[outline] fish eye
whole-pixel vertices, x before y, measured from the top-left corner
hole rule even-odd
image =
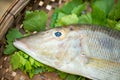
[[[58,31],[54,33],[56,37],[60,37],[62,34],[62,33]]]

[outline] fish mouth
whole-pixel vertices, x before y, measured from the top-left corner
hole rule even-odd
[[[24,43],[18,40],[15,40],[15,42],[13,42],[13,45],[19,49],[23,51],[29,55],[32,56],[30,55],[34,56],[36,55],[32,53],[35,53],[27,47]]]
[[[14,43],[13,41],[13,45],[27,54],[36,60],[40,62],[49,66],[54,67],[53,65],[55,64],[51,64],[54,62],[51,62],[45,57],[39,54],[38,54],[33,50],[29,49],[29,46],[28,48],[26,44],[25,46],[25,43],[21,41],[17,40],[16,39]]]

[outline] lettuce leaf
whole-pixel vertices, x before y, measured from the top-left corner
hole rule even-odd
[[[120,0],[117,0],[119,1],[115,4],[114,5],[110,12],[109,13],[108,18],[114,20],[118,21],[120,18]]]
[[[16,38],[20,38],[24,36],[19,32],[19,30],[13,28],[9,30],[6,36],[7,41],[7,45],[6,45],[4,50],[4,54],[10,54],[14,53],[14,51],[18,50],[13,46],[13,42]]]
[[[19,69],[23,70],[24,72],[29,74],[29,75],[31,79],[33,75],[36,74],[44,72],[48,71],[46,72],[50,72],[57,71],[53,68],[49,67],[48,66],[41,63],[37,61],[31,57],[29,56],[25,53],[21,51],[17,51],[19,52],[14,52],[16,53],[12,54],[11,59],[10,61],[14,70]]]
[[[45,30],[46,24],[48,17],[47,13],[43,11],[39,11],[37,10],[35,11],[27,11],[25,15],[25,20],[23,22],[23,27],[25,30],[32,31],[38,31]]]
[[[64,16],[57,20],[56,24],[54,25],[57,26],[62,26],[72,24],[77,24],[78,22],[78,18],[76,14],[72,14]]]
[[[84,14],[80,16],[79,17],[78,24],[92,24],[92,20],[91,13],[86,13],[88,14]]]
[[[114,29],[114,28],[117,23],[117,21],[109,19],[107,19],[107,23],[110,28]]]
[[[61,12],[65,13],[66,14],[70,14],[73,9],[77,6],[81,4],[83,1],[81,0],[71,0],[71,1],[67,3],[61,8]]]
[[[96,25],[105,26],[106,26],[107,20],[105,12],[96,6],[97,5],[92,4],[92,24]]]
[[[11,56],[11,62],[13,70],[18,69],[20,65],[20,58],[18,54],[15,54]]]
[[[88,4],[84,3],[74,8],[73,9],[71,12],[73,14],[77,14],[75,15],[80,16],[82,12],[82,11],[86,10],[87,5],[86,7],[86,5]]]
[[[108,0],[110,1],[106,0],[97,0],[92,4],[94,5],[98,8],[105,13],[106,16],[110,11],[114,3],[114,0]]]
[[[60,11],[61,10],[57,8],[53,11],[55,12],[52,14],[51,24],[50,22],[50,27],[53,28],[55,27],[55,24],[58,18],[58,14]]]
[[[115,29],[120,31],[120,21],[116,23],[115,28]]]

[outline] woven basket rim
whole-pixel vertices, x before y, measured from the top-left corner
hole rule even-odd
[[[10,6],[5,12],[2,16],[0,20],[0,40],[1,40],[9,28],[10,28],[14,21],[16,16],[19,14],[30,1],[31,0],[13,0],[13,1]]]
[[[1,24],[5,17],[6,15],[7,17],[7,13],[8,15],[10,11],[15,5],[19,0],[13,0],[8,7],[8,9],[6,9],[6,10],[2,15],[0,19],[0,24]]]

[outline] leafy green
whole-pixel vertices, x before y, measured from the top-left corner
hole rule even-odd
[[[10,29],[7,34],[6,37],[7,41],[7,45],[6,45],[4,50],[4,54],[11,54],[16,50],[17,50],[13,45],[13,41],[17,38],[23,37],[23,35],[18,31],[20,30],[14,29]]]
[[[79,17],[78,23],[81,24],[92,24],[92,20],[91,13],[86,13],[88,14],[84,14],[80,16]]]
[[[11,54],[15,51],[18,50],[12,45],[14,44],[10,43],[9,44],[5,46],[4,53],[5,54]]]
[[[93,8],[92,15],[92,24],[104,26],[106,26],[107,18],[106,20],[106,15],[103,10],[99,9],[96,5],[92,4],[92,10]]]
[[[78,22],[78,18],[76,14],[70,14],[72,15],[68,15],[64,16],[57,20],[57,24],[56,22],[55,26],[60,26],[72,24],[77,24]]]
[[[51,20],[50,27],[53,28],[55,27],[56,20],[58,19],[58,14],[60,11],[61,10],[57,8],[54,10],[54,14],[52,14],[52,19]]]
[[[80,16],[82,11],[86,10],[86,5],[88,4],[84,3],[80,5],[74,8],[72,8],[74,9],[70,12],[76,14],[78,16]]]
[[[78,76],[72,75],[68,75],[66,79],[67,80],[77,80]]]
[[[120,31],[120,20],[117,24],[116,22],[115,29]]]
[[[12,67],[14,70],[18,68],[19,68],[20,64],[20,59],[18,54],[15,54],[11,56],[11,61]]]
[[[78,12],[84,8],[84,6],[79,7],[81,6],[78,5],[82,4],[82,0],[71,0],[70,2],[66,3],[63,7],[58,9],[59,8],[56,8],[52,16],[52,21],[51,19],[50,27],[53,28],[56,26],[66,25],[65,19],[64,21],[63,19],[65,18],[59,18],[61,17],[61,13],[65,14],[66,15],[71,15],[71,13],[76,14],[76,15],[80,13]],[[70,19],[67,23],[68,24],[71,24],[71,22],[69,23]],[[62,22],[57,22],[60,21]],[[77,8],[78,6],[78,10]],[[77,6],[77,7],[76,8],[76,6]],[[75,8],[77,9],[74,9]],[[72,10],[73,10],[73,11],[72,12]]]
[[[118,0],[118,3],[114,5],[110,12],[108,16],[109,19],[116,20],[120,19],[120,0]]]
[[[59,12],[58,15],[58,19],[60,19],[65,16],[66,16],[66,14],[62,12]],[[56,19],[56,21],[57,21],[57,20]]]
[[[34,65],[34,61],[35,61],[31,56],[29,59],[31,65]]]
[[[66,4],[61,8],[61,12],[65,13],[66,14],[70,14],[73,9],[74,8],[82,3],[82,0],[72,0]]]
[[[58,75],[59,73],[60,78],[65,79],[68,75],[68,73],[57,71]]]
[[[41,73],[47,71],[43,68],[37,68],[34,70],[34,74],[36,74]]]
[[[120,30],[120,24],[119,26],[120,22],[120,14],[119,16],[120,12],[120,1],[118,0],[118,2],[114,4],[114,5],[108,15],[108,20],[107,18],[108,26],[109,26],[113,28],[113,29]]]
[[[108,0],[110,1],[106,0],[97,0],[92,4],[94,5],[98,8],[106,14],[104,15],[107,15],[111,9],[114,3],[114,0]],[[94,9],[93,8],[93,10],[94,10]]]
[[[80,77],[76,80],[89,80],[81,76],[78,76]]]
[[[21,51],[17,51],[19,52],[15,52],[11,57],[11,61],[10,61],[14,70],[16,69],[20,69],[29,74],[30,78],[35,74],[36,74],[48,71],[48,72],[52,72],[56,70],[55,69],[47,66],[37,61],[31,57],[29,56],[25,53]]]
[[[56,26],[60,26],[72,24],[91,24],[104,26],[108,26],[114,29],[113,26],[114,28],[116,24],[120,18],[120,7],[119,9],[120,5],[120,1],[118,1],[118,2],[115,6],[114,1],[115,0],[109,0],[111,1],[105,0],[94,0],[90,2],[88,1],[90,0],[85,0],[83,3],[82,0],[78,1],[79,0],[71,0],[70,2],[66,3],[63,7],[58,9],[58,7],[53,14],[52,19],[52,23],[51,21],[52,28]],[[75,18],[76,21],[78,18],[78,22],[73,20],[73,21],[74,22],[70,21],[70,19],[68,20],[69,17],[65,17],[71,15],[73,14],[78,15]],[[92,9],[92,12],[87,11],[88,9],[88,7],[89,3]],[[86,13],[84,14],[81,13],[84,11],[86,11]]]
[[[26,61],[25,66],[25,70],[27,71],[32,70],[32,65],[31,67],[30,61]]]
[[[109,19],[107,19],[107,23],[110,28],[114,28],[117,22],[117,21]]]
[[[115,26],[116,26],[118,18],[119,20],[120,18],[120,14],[119,16],[120,12],[120,1],[118,1],[117,5],[114,4],[114,0],[110,0],[108,3],[108,0],[97,0],[91,5],[92,7],[92,11],[93,9],[92,14],[92,24],[95,24],[103,26],[108,26],[114,29],[120,30],[119,29],[119,27],[116,28]],[[111,9],[112,7],[112,11]]]
[[[46,23],[48,18],[47,13],[43,12],[45,11],[41,11],[35,10],[37,11],[27,11],[25,17],[25,21],[24,19],[23,23],[24,26],[22,27],[26,30],[31,31],[38,31],[45,30]]]
[[[23,35],[19,32],[20,31],[14,28],[13,28],[9,30],[6,36],[7,42],[10,43],[16,39],[17,38],[23,37]]]

